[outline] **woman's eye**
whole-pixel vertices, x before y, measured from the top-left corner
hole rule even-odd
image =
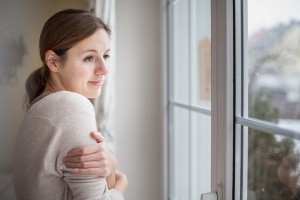
[[[110,57],[110,55],[106,54],[108,55],[105,55],[103,56],[105,60],[109,59]]]
[[[84,62],[91,62],[95,59],[94,58],[93,56],[89,56],[85,58],[84,57]]]

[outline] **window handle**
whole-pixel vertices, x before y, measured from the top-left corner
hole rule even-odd
[[[201,200],[218,200],[218,196],[216,192],[211,192],[209,193],[205,193],[201,194]]]
[[[217,186],[217,190],[216,192],[212,192],[206,193],[201,194],[201,200],[222,200],[222,191],[223,189],[222,184],[218,184]]]

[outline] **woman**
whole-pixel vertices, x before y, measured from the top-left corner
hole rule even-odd
[[[67,154],[72,149],[96,144],[94,140],[86,133],[96,130],[96,125],[94,109],[88,98],[95,98],[100,95],[102,85],[108,72],[109,44],[110,29],[99,19],[85,11],[69,9],[61,11],[52,16],[45,24],[40,35],[40,57],[44,65],[32,73],[26,82],[26,86],[29,103],[28,109],[16,142],[13,171],[16,196],[20,199],[40,200],[55,199],[86,199],[117,200],[122,199],[127,186],[126,176],[120,172],[116,171],[112,190],[108,187],[104,176],[99,178],[98,174],[92,175],[79,174],[77,170],[68,167],[69,162],[74,162],[73,154],[77,155],[76,149]]]

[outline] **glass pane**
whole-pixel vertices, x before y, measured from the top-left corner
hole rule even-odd
[[[189,156],[189,120],[190,122],[189,115],[189,111],[178,107],[173,107],[173,121],[172,125],[171,130],[173,130],[170,134],[170,168],[171,172],[170,177],[170,181],[171,197],[177,200],[184,200],[189,199],[189,187],[190,189],[189,180],[190,163]]]
[[[194,16],[193,14],[192,41],[192,53],[193,57],[192,62],[192,92],[192,103],[202,107],[206,107],[210,108],[211,98],[211,0],[196,0],[194,3],[193,10]]]
[[[192,173],[191,177],[192,179],[192,200],[199,200],[202,193],[206,193],[211,191],[211,117],[198,113],[193,112],[192,115],[192,169]]]
[[[171,90],[172,99],[178,102],[188,104],[189,102],[189,77],[190,79],[189,72],[189,28],[189,24],[188,17],[189,19],[188,4],[188,0],[182,0],[177,3],[171,6],[171,28],[170,33],[173,37],[172,38],[170,50],[172,60],[171,61],[171,66],[173,74],[171,76],[172,83],[171,81],[172,92]]]
[[[248,100],[249,116],[269,121],[276,123],[280,126],[295,130],[299,130],[300,108],[300,29],[300,11],[299,13],[300,4],[300,0],[248,0],[248,59],[247,63],[248,67]]]
[[[249,129],[248,140],[248,176],[247,180],[248,200],[264,200],[268,199],[277,200],[296,200],[300,199],[300,146],[300,141],[290,138],[276,135],[259,131],[253,129]]]

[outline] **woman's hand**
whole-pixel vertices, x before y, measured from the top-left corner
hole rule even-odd
[[[68,153],[64,160],[65,165],[69,168],[73,168],[76,173],[90,175],[97,175],[101,177],[109,177],[116,170],[117,162],[115,156],[111,153],[109,151],[104,143],[104,137],[100,134],[95,133],[97,132],[92,132],[91,135],[98,143],[97,144],[71,150]],[[108,183],[109,187],[114,185],[114,183]]]
[[[117,170],[116,169],[115,178],[115,184],[114,189],[115,189],[121,192],[123,195],[123,197],[128,186],[128,183],[127,176],[121,172]]]

